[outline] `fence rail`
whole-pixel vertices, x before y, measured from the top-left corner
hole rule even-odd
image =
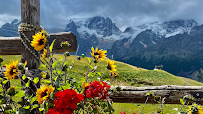
[[[115,102],[124,103],[144,103],[146,98],[146,94],[149,92],[153,92],[154,94],[162,97],[166,97],[165,102],[167,104],[180,104],[180,99],[184,97],[185,95],[189,95],[194,97],[194,103],[195,101],[198,105],[199,104],[203,105],[203,86],[184,86],[168,85],[164,85],[162,86],[158,86],[140,87],[122,86],[120,86],[122,90],[123,91],[115,93],[109,97]],[[155,99],[149,99],[148,103],[157,103],[153,100]],[[117,87],[112,87],[114,88],[118,87],[116,86]]]

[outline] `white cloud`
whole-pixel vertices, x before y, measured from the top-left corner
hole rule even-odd
[[[134,26],[157,21],[167,21],[183,19],[192,19],[196,20],[199,24],[203,24],[203,15],[201,15],[201,11],[203,11],[203,0],[126,0],[128,1],[120,0],[40,0],[41,14],[41,23],[44,24],[61,25],[58,23],[65,24],[72,18],[86,18],[94,16],[103,16],[108,17],[113,20],[114,23],[122,30],[129,26]],[[15,17],[20,18],[20,0],[15,0],[15,2],[11,2],[14,0],[0,0],[0,15],[6,15],[7,17],[3,19],[0,16],[0,26],[6,22],[11,22]]]
[[[14,19],[16,19],[20,20],[20,16],[14,16],[5,14],[1,15],[0,13],[0,28],[3,24],[7,23],[11,23]]]

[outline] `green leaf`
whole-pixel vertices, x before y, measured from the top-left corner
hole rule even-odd
[[[35,104],[31,109],[32,110],[38,107],[40,105]]]
[[[56,39],[54,39],[54,40],[50,46],[50,48],[49,46],[50,52],[52,52],[54,43]]]
[[[22,108],[26,109],[29,109],[31,107],[29,106],[26,106]]]
[[[89,57],[87,57],[88,61],[89,64],[91,61]]]
[[[30,102],[30,104],[31,104],[38,99],[37,98],[36,96],[32,98]]]
[[[184,102],[183,99],[180,99],[180,102],[183,106]]]
[[[3,80],[3,84],[5,84],[10,80],[5,80],[4,82]]]
[[[39,70],[40,69],[46,68],[46,65],[42,64],[39,66]]]
[[[65,84],[61,87],[65,90],[66,89],[69,89],[71,85],[72,84]]]
[[[67,62],[64,62],[63,66],[64,66],[69,63],[69,61],[65,61]]]
[[[96,73],[89,73],[91,77],[94,77]]]
[[[39,77],[36,77],[36,79],[35,77],[33,81],[36,85],[39,81]]]
[[[3,98],[1,101],[0,99],[0,104],[5,104],[5,100]]]
[[[9,109],[10,110],[5,111],[6,114],[12,114],[13,110]]]
[[[93,69],[94,69],[93,66],[90,65],[90,68]]]
[[[95,72],[100,76],[101,76],[101,73],[99,72]]]
[[[74,60],[72,60],[72,63],[74,63]]]
[[[43,80],[44,83],[49,84],[52,82],[49,80]]]
[[[57,70],[57,72],[60,76],[62,73],[62,71],[61,70]]]
[[[1,94],[0,96],[0,100],[4,98]]]
[[[26,113],[24,108],[20,107],[19,110],[19,114],[25,114]]]
[[[29,87],[30,83],[30,81],[29,79],[25,86],[28,87]]]
[[[30,95],[26,98],[29,99],[30,99],[34,96],[32,95]]]
[[[58,88],[56,89],[60,91],[64,90],[60,87]]]
[[[85,79],[87,78],[80,78],[80,82],[82,83],[86,82]]]
[[[24,80],[28,77],[24,74],[22,78]]]
[[[55,68],[56,64],[60,61],[56,61],[52,64],[52,68]]]
[[[59,87],[60,81],[58,75],[56,80],[55,84],[56,82],[56,87]]]
[[[24,91],[20,90],[15,96],[20,97],[24,97],[25,96]]]
[[[19,86],[15,87],[15,89],[22,89],[24,87],[22,86]]]
[[[46,110],[43,108],[39,108],[39,110],[40,112]]]

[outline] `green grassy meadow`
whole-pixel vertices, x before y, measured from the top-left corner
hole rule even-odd
[[[149,86],[172,85],[193,86],[203,86],[203,83],[198,82],[187,78],[175,76],[163,70],[149,70],[141,68],[127,64],[121,62],[115,61],[116,68],[118,73],[118,77],[115,78],[112,82],[113,85],[136,86],[134,87]],[[88,61],[87,57],[83,58],[80,59],[82,60],[77,60],[77,62],[75,56],[70,56],[68,57],[67,58],[67,62],[68,60],[70,64],[72,64],[72,60],[76,61],[73,67],[70,76],[78,80],[83,77],[83,73],[86,73],[88,69]],[[127,114],[132,114],[133,112],[138,113],[140,113],[143,104],[120,103],[114,103],[113,105],[115,110],[115,114],[120,114],[120,112],[127,112]],[[17,61],[16,60],[20,61],[20,55],[4,55],[2,56],[4,60],[1,65],[2,66],[9,63],[9,61],[13,60]],[[176,108],[180,108],[181,106],[182,105],[177,105],[165,104],[164,107],[164,113],[178,113],[172,109]],[[144,113],[154,113],[159,105],[160,104],[147,104],[144,110]],[[106,61],[100,61],[97,63],[97,67],[96,72],[100,72],[102,74],[105,70],[107,65]],[[109,73],[111,73],[107,70],[104,74],[102,79],[104,80],[110,78]],[[20,85],[20,80],[15,81],[17,80],[12,79],[11,81],[11,85],[16,86],[16,85]],[[56,54],[53,56],[57,59],[61,59],[59,58],[64,56],[61,54]],[[95,63],[92,63],[93,68],[94,67]],[[97,80],[96,76],[93,80]],[[2,89],[0,86],[0,91],[2,91]]]

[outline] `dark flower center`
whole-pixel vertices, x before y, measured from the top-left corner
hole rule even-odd
[[[99,53],[94,53],[94,55],[99,55]]]
[[[43,96],[41,97],[47,96],[47,90],[43,91],[45,92],[42,92],[41,96]]]
[[[107,65],[107,69],[110,70],[111,70],[111,66],[109,65]]]
[[[16,68],[12,68],[12,70],[10,70],[10,74],[12,75],[16,72]]]
[[[44,41],[41,39],[40,38],[39,44],[42,45],[44,44]]]

